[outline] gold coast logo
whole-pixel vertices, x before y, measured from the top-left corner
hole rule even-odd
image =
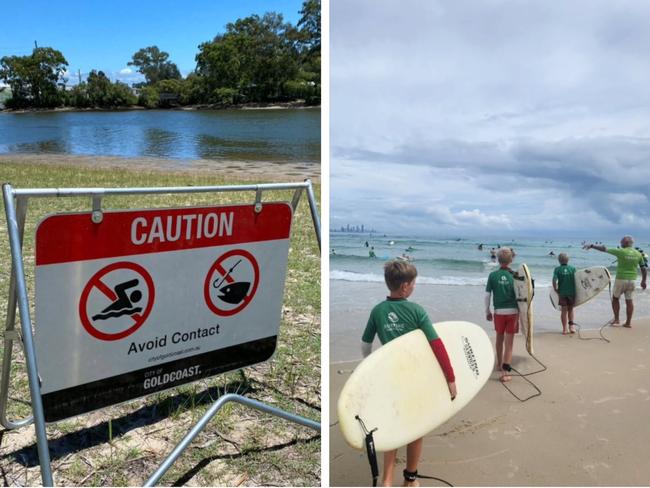
[[[388,315],[388,319],[393,323],[397,323],[397,322],[399,319],[397,315],[393,312],[389,312]]]
[[[469,367],[473,373],[474,377],[477,378],[479,377],[479,370],[477,361],[473,350],[470,342],[468,338],[462,335],[463,349],[464,353]]]

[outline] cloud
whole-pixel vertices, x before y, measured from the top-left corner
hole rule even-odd
[[[490,227],[543,232],[597,231],[616,232],[633,223],[647,234],[650,172],[650,91],[650,68],[644,46],[650,45],[650,3],[639,1],[573,0],[565,2],[525,2],[509,0],[444,2],[350,0],[331,5],[331,73],[332,217],[345,219],[344,208],[381,224],[382,216],[396,216],[387,206],[396,205],[411,225],[422,229],[427,218],[448,229],[473,227],[478,233]],[[428,190],[428,195],[437,194],[434,207],[419,193]],[[399,207],[403,201],[417,202],[413,206]]]
[[[129,84],[141,82],[145,80],[144,76],[140,73],[128,67],[126,67],[115,73],[113,73],[113,79],[119,81]]]

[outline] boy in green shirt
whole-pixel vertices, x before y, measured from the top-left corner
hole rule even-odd
[[[620,298],[621,294],[625,293],[626,309],[626,320],[624,327],[630,328],[632,316],[634,309],[632,294],[635,288],[635,284],[637,276],[637,268],[641,269],[642,278],[641,283],[641,288],[646,290],[647,265],[643,255],[633,247],[634,239],[628,235],[621,238],[621,249],[608,249],[603,245],[586,244],[583,248],[587,250],[592,249],[611,254],[617,257],[617,266],[615,282],[613,292],[612,305],[614,317],[611,325],[619,325]]]
[[[485,297],[486,319],[494,322],[496,334],[496,347],[497,365],[501,372],[501,382],[507,382],[511,380],[509,372],[512,359],[514,340],[514,336],[519,330],[519,313],[514,284],[514,273],[509,266],[513,262],[514,253],[511,248],[499,248],[497,256],[501,269],[491,272],[488,278]],[[490,310],[490,299],[493,294],[494,316]]]
[[[569,258],[566,253],[559,253],[558,260],[561,265],[554,269],[552,284],[554,289],[558,294],[559,298],[559,304],[561,307],[561,321],[563,328],[563,335],[568,334],[567,327],[567,317],[568,319],[569,330],[571,334],[575,333],[574,320],[575,286],[575,275],[576,269],[572,266],[568,265]]]
[[[443,343],[439,338],[425,310],[418,304],[406,300],[413,292],[417,275],[417,269],[412,264],[402,261],[394,260],[386,263],[384,267],[385,281],[390,293],[386,300],[375,306],[371,312],[368,322],[362,337],[362,350],[364,357],[370,354],[375,334],[383,345],[407,333],[420,328],[424,333],[445,375],[452,401],[457,395],[454,372]],[[417,479],[417,466],[421,454],[423,437],[408,444],[407,449],[407,467],[404,471],[404,486],[419,486]],[[383,486],[391,486],[397,450],[384,452]]]

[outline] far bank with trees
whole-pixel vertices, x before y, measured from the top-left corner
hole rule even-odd
[[[85,81],[70,86],[65,76],[68,63],[63,53],[51,47],[36,47],[29,56],[5,56],[0,59],[0,77],[11,91],[11,98],[4,100],[7,109],[49,109],[61,107],[110,109],[138,106],[149,108],[164,108],[190,106],[226,107],[297,102],[304,105],[320,105],[321,63],[320,0],[305,0],[302,6],[301,17],[296,26],[284,21],[280,13],[267,13],[262,16],[254,15],[227,24],[225,32],[198,46],[196,69],[184,78],[168,53],[155,46],[145,47],[134,53],[128,65],[136,68],[145,78],[144,82],[131,86],[119,81],[111,81],[102,70],[91,70]]]

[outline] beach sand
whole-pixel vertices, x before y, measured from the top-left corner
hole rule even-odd
[[[633,320],[633,329],[607,327],[603,333],[612,343],[599,340],[580,340],[578,335],[563,336],[559,333],[542,333],[535,336],[535,354],[549,369],[529,377],[542,391],[542,395],[522,403],[516,399],[501,385],[495,372],[484,388],[465,409],[425,437],[423,454],[419,467],[419,473],[441,478],[457,486],[522,486],[577,485],[614,486],[647,485],[650,481],[650,466],[647,448],[650,443],[650,318]],[[330,482],[332,486],[371,486],[371,475],[365,452],[356,451],[347,446],[337,425],[336,400],[348,375],[336,372],[353,368],[356,363],[332,363],[330,370]],[[540,368],[525,351],[523,335],[519,334],[515,340],[513,366],[523,374]],[[509,387],[523,398],[536,392],[521,378],[514,377]],[[401,486],[401,472],[405,465],[405,450],[400,448],[394,484]],[[439,481],[420,479],[421,486],[443,486]],[[598,330],[583,330],[583,337],[598,337]],[[380,470],[383,458],[379,452]]]
[[[9,153],[11,154],[0,154],[0,163],[22,163],[59,165],[70,165],[83,167],[116,169],[125,168],[142,171],[187,172],[204,172],[240,180],[264,182],[294,182],[310,178],[315,181],[320,181],[320,164],[295,162],[206,160],[207,159],[170,159],[146,157],[90,156],[45,153],[35,154]]]

